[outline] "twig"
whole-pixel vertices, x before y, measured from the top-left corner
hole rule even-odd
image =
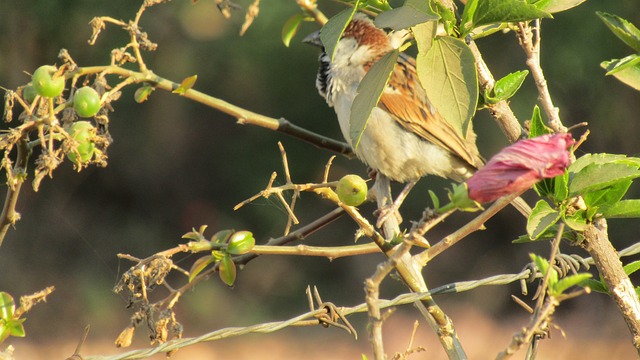
[[[3,209],[0,215],[0,246],[2,245],[3,241],[6,236],[10,226],[14,225],[20,218],[20,214],[16,210],[16,206],[22,185],[26,177],[26,168],[30,154],[29,148],[25,139],[20,139],[17,144],[17,159],[12,171],[13,182],[7,186],[6,194]]]
[[[536,312],[540,308],[541,308],[546,295],[547,291],[546,291],[549,279],[553,270],[553,265],[558,252],[560,241],[564,232],[565,225],[562,221],[558,228],[557,234],[551,244],[551,249],[548,264],[549,262],[549,267],[545,273],[539,286],[539,295],[538,293],[536,304],[534,308]]]
[[[288,255],[311,256],[326,257],[330,260],[348,256],[352,256],[376,253],[380,253],[379,247],[374,243],[367,243],[367,244],[344,246],[334,247],[324,247],[310,246],[302,244],[293,246],[275,246],[255,245],[251,252],[254,254],[263,255]]]
[[[471,233],[481,229],[485,222],[495,215],[495,214],[508,205],[521,194],[517,193],[499,199],[483,212],[475,218],[453,233],[447,236],[427,250],[414,256],[416,262],[424,266],[435,257],[458,242],[463,239]]]
[[[510,107],[507,101],[503,100],[493,104],[487,105],[490,114],[494,119],[508,140],[512,143],[518,140],[522,134],[522,128]],[[480,52],[475,42],[471,42],[469,46],[475,58],[476,65],[481,93],[494,88],[495,80],[487,65],[484,61]]]
[[[541,325],[554,313],[555,309],[559,303],[555,297],[549,297],[536,315],[532,316],[528,326],[524,328],[519,332],[513,335],[511,342],[507,347],[496,356],[496,360],[502,360],[510,358],[511,356],[525,345],[529,343],[539,330]]]
[[[305,10],[313,16],[317,23],[324,25],[328,20],[326,16],[319,10],[318,10],[316,1],[310,0],[296,0],[297,4],[303,9]]]
[[[384,350],[384,346],[382,332],[382,327],[383,319],[378,302],[379,302],[379,287],[382,282],[397,265],[397,261],[405,255],[409,250],[411,246],[404,242],[386,261],[378,265],[374,274],[369,278],[365,280],[365,290],[366,296],[365,298],[368,310],[370,329],[370,341],[373,346],[375,360],[384,360],[386,357]]]
[[[258,126],[283,133],[307,142],[319,148],[325,149],[349,156],[353,155],[352,150],[348,144],[323,136],[300,127],[283,118],[278,119],[259,114],[234,105],[222,100],[208,95],[193,89],[187,89],[182,96],[237,118],[239,124],[249,124]],[[114,65],[103,66],[81,67],[66,75],[69,77],[100,73],[110,74],[132,79],[133,83],[149,83],[160,89],[171,92],[181,85],[156,75],[151,72],[137,72]]]
[[[539,95],[538,99],[548,119],[548,125],[556,132],[567,132],[567,128],[563,126],[559,116],[559,109],[554,106],[548,87],[547,83],[540,65],[540,20],[534,20],[535,25],[533,30],[528,23],[522,22],[518,23],[518,29],[517,34],[519,42],[527,57],[526,63],[530,70],[534,79]]]
[[[437,334],[443,348],[450,359],[466,359],[466,355],[458,338],[451,319],[446,314],[437,304],[432,297],[426,297],[417,302],[416,305],[433,331]],[[393,256],[393,251],[398,251],[399,257],[393,257],[396,269],[402,279],[411,291],[418,293],[428,292],[428,288],[424,279],[420,271],[420,264],[413,259],[407,250],[411,245],[404,241],[396,250],[391,249],[387,250],[381,248],[389,258]],[[382,174],[378,174],[374,188],[378,205],[378,209],[383,209],[393,203],[390,187],[390,182],[388,178]],[[387,238],[391,239],[400,233],[398,221],[393,215],[384,222],[383,230]]]
[[[605,283],[610,291],[610,296],[613,298],[631,333],[633,344],[640,355],[640,301],[628,276],[624,271],[618,255],[615,249],[609,240],[606,219],[602,218],[598,218],[592,223],[588,224],[584,234],[585,238],[581,245],[592,257],[595,264]]]

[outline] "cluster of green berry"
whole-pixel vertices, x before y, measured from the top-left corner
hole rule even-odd
[[[48,65],[43,65],[34,71],[31,83],[23,88],[22,93],[22,97],[28,104],[32,104],[35,100],[37,96],[52,99],[62,95],[65,85],[65,76],[57,74],[58,68]],[[79,165],[90,161],[93,157],[95,150],[95,144],[92,140],[95,136],[96,130],[90,121],[76,121],[71,124],[67,130],[69,134],[77,143],[76,151],[71,151],[67,153],[67,157],[73,162]],[[81,118],[90,118],[95,116],[101,108],[101,103],[100,96],[96,90],[89,86],[84,86],[74,91],[71,101],[74,111]]]

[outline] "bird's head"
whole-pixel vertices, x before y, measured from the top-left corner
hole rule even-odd
[[[376,27],[371,19],[361,13],[356,13],[353,18],[344,31],[340,40],[337,45],[334,57],[334,62],[338,62],[345,61],[351,65],[359,65],[375,61],[394,48],[386,32]],[[303,39],[303,42],[316,46],[324,48],[320,36],[320,31],[316,31]]]

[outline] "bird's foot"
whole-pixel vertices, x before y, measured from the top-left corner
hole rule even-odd
[[[382,225],[388,220],[390,215],[395,215],[397,220],[398,224],[402,224],[402,218],[398,210],[410,192],[417,182],[418,181],[410,181],[400,193],[396,199],[393,203],[380,208],[378,211],[378,219],[375,225],[379,228],[382,228]]]

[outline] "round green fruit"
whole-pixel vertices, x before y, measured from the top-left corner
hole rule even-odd
[[[360,177],[356,175],[347,175],[340,179],[336,188],[336,192],[341,202],[350,206],[357,206],[361,204],[366,200],[368,189],[366,182]]]
[[[100,109],[100,96],[92,87],[86,86],[77,90],[74,95],[73,102],[73,107],[77,114],[81,117],[92,117],[96,115]]]
[[[26,86],[25,86],[22,91],[22,99],[28,104],[32,104],[38,94],[37,93],[34,87],[30,84]]]
[[[78,142],[77,150],[77,154],[74,152],[67,153],[68,159],[76,164],[85,163],[91,160],[95,151],[95,144],[90,141],[92,136],[95,134],[95,129],[91,123],[87,121],[77,121],[72,124],[68,131],[71,137]],[[79,159],[77,156],[79,153]]]
[[[32,84],[37,94],[44,97],[53,98],[62,94],[65,84],[65,80],[64,76],[53,77],[53,76],[57,69],[53,66],[48,65],[44,65],[35,70],[32,76]]]

